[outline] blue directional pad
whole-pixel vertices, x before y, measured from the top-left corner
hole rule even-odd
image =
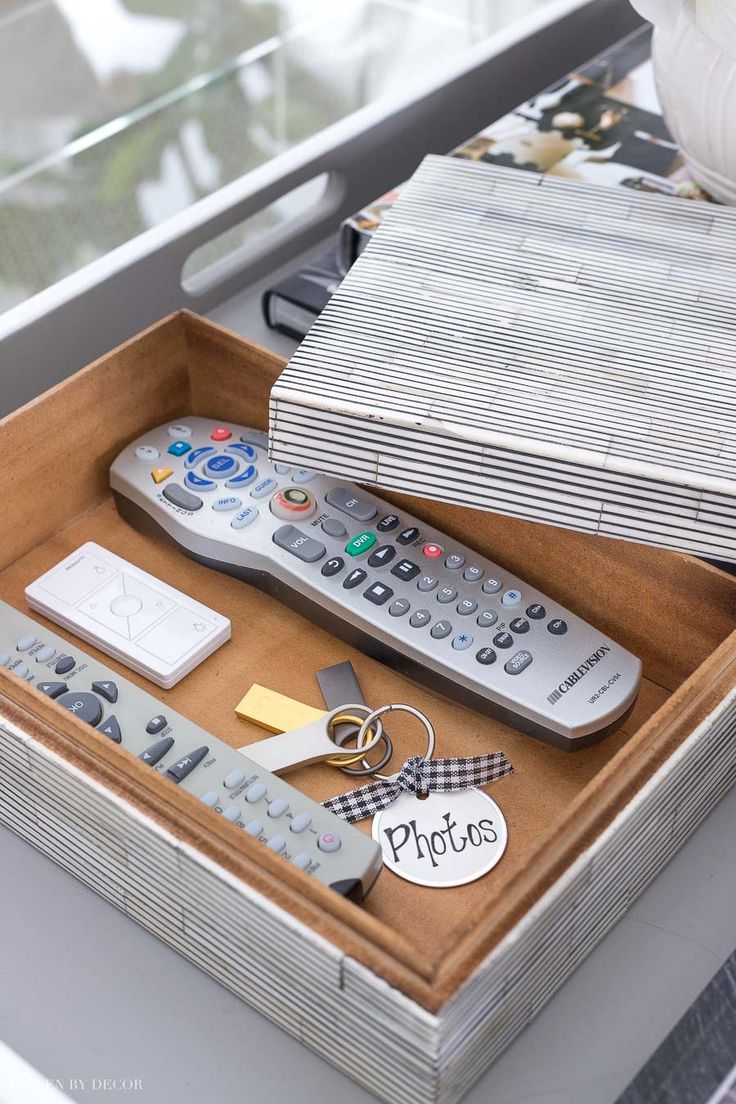
[[[191,469],[201,460],[206,456],[213,454],[217,451],[213,446],[202,446],[191,451],[187,457],[185,464],[186,468]]]
[[[236,460],[230,456],[220,454],[210,458],[205,462],[204,469],[205,474],[217,479],[234,476],[237,471],[238,466]]]
[[[251,445],[243,443],[237,443],[226,446],[226,451],[231,452],[238,456],[244,460],[252,461],[256,460],[257,454],[255,450]]]
[[[256,466],[251,464],[240,473],[226,482],[226,487],[235,489],[243,487],[254,481],[257,477],[258,473]]]
[[[189,471],[186,475],[184,481],[186,486],[193,490],[202,491],[214,489],[217,485],[213,480],[205,479],[193,472]]]

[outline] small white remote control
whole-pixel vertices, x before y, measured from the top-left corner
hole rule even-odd
[[[588,745],[618,726],[638,696],[641,662],[612,639],[493,562],[403,511],[395,513],[377,496],[336,479],[269,461],[265,434],[242,426],[189,416],[181,424],[160,426],[128,445],[111,466],[111,484],[120,513],[135,526],[171,541],[191,558],[256,585],[340,637],[434,689],[568,751]]]
[[[251,761],[244,752],[235,749],[27,616],[0,601],[0,665],[94,728],[101,739],[114,742],[158,772],[170,782],[198,797],[204,804],[283,858],[339,893],[359,903],[372,886],[382,866],[380,847],[369,837],[311,799],[284,780]]]
[[[28,586],[25,592],[29,605],[163,688],[170,688],[230,638],[231,627],[228,619],[95,543],[89,541]]]

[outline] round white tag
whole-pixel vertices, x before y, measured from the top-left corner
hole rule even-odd
[[[422,799],[412,794],[405,793],[375,816],[372,827],[373,838],[380,844],[385,865],[400,877],[417,884],[440,888],[453,887],[474,881],[492,869],[501,859],[507,844],[507,826],[501,809],[491,798],[478,788],[443,793],[435,792]]]

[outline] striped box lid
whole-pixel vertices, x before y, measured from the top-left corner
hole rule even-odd
[[[423,163],[272,389],[270,440],[273,458],[390,489],[736,562],[736,210],[618,188],[608,188],[448,157],[430,156]]]

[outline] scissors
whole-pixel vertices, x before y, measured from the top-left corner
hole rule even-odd
[[[294,768],[327,759],[347,763],[354,762],[359,751],[358,758],[362,758],[382,741],[384,736],[382,723],[377,717],[367,725],[366,721],[374,711],[364,704],[346,704],[332,710],[316,720],[302,727],[264,739],[241,749],[244,755],[253,763],[273,773],[283,773]],[[334,730],[337,725],[352,722],[359,731],[358,747],[344,747],[335,740]],[[361,742],[372,729],[373,733],[366,743]],[[370,769],[379,769],[386,763],[382,762]]]

